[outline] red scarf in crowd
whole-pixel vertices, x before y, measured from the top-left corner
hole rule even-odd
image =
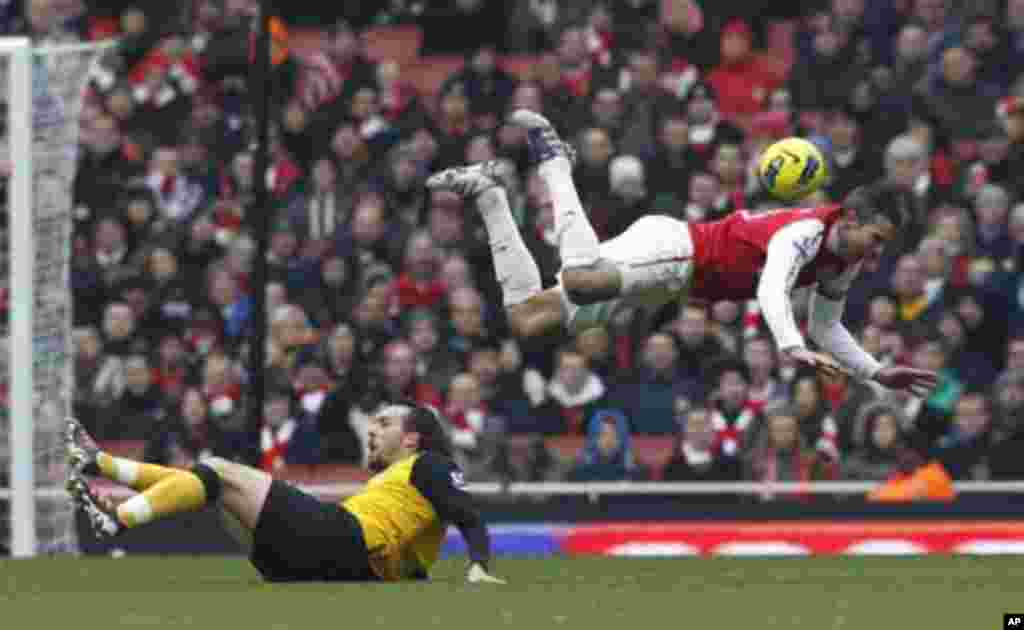
[[[285,457],[291,440],[297,427],[297,422],[291,418],[287,418],[280,427],[275,428],[265,425],[261,432],[261,467],[264,471],[271,472],[282,469],[285,465]]]
[[[715,433],[715,450],[728,456],[734,456],[738,455],[746,437],[746,433],[752,426],[758,415],[763,410],[764,402],[750,400],[745,403],[743,410],[731,425],[719,409],[715,409],[712,414],[712,427]]]

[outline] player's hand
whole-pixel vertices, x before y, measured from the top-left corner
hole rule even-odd
[[[901,390],[906,390],[918,397],[925,398],[937,386],[937,373],[908,367],[892,366],[883,368],[876,373],[873,380],[890,389]]]
[[[467,581],[472,583],[506,584],[505,580],[492,576],[479,564],[473,563],[470,568],[467,575]]]
[[[811,351],[804,348],[793,348],[787,352],[787,355],[799,363],[813,368],[819,371],[829,378],[837,378],[841,375],[849,375],[848,371],[843,368],[835,359],[828,355]]]

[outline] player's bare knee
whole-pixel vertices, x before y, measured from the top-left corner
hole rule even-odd
[[[266,473],[235,462],[218,457],[205,457],[200,460],[199,464],[212,470],[218,477],[221,485],[225,490],[245,488],[249,486],[256,477],[266,475]]]
[[[561,284],[570,301],[581,306],[606,301],[617,297],[620,289],[620,282],[616,271],[608,268],[586,267],[564,269],[561,274]]]

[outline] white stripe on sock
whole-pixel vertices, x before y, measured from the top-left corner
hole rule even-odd
[[[119,514],[131,515],[131,522],[137,525],[150,522],[154,517],[154,512],[152,507],[146,496],[139,494],[127,500],[118,507]]]
[[[125,485],[133,485],[138,481],[140,467],[138,462],[122,458],[112,457],[112,459],[115,481]]]

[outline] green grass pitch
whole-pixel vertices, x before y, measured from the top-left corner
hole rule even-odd
[[[686,559],[616,559],[596,557],[498,560],[495,571],[511,581],[507,586],[475,586],[462,583],[463,560],[453,559],[441,562],[431,583],[338,585],[334,584],[274,585],[263,583],[245,561],[239,558],[203,557],[52,558],[0,561],[0,627],[13,629],[108,630],[139,627],[283,630],[385,628],[404,630],[422,626],[482,630],[494,627],[644,630],[650,628],[709,629],[769,628],[842,630],[983,630],[1001,628],[1003,612],[1024,612],[1024,558],[1000,557],[929,556],[916,558]]]

